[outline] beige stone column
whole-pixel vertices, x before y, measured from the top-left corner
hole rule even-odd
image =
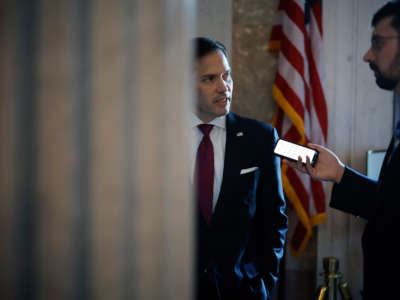
[[[192,33],[193,7],[186,1],[125,0],[113,1],[100,0],[84,1],[20,1],[1,1],[0,8],[0,200],[0,299],[15,299],[191,299],[192,289],[194,228],[192,215],[193,201],[189,183],[187,122],[192,96],[190,37]]]

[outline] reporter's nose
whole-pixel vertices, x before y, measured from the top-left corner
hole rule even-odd
[[[370,47],[364,55],[363,58],[364,63],[365,62],[370,62],[372,61],[374,56],[372,52],[372,50]]]

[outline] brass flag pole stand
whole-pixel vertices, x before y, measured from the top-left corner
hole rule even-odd
[[[317,300],[337,300],[337,290],[339,290],[343,300],[352,300],[352,297],[349,291],[348,287],[348,283],[342,279],[342,273],[338,272],[339,266],[339,262],[337,258],[333,257],[324,257],[323,260],[323,264],[324,272],[319,275],[324,275],[324,280],[323,284],[318,287],[317,292]]]

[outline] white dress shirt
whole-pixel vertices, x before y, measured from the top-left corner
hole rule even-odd
[[[223,175],[226,143],[226,116],[222,116],[215,119],[208,123],[214,126],[210,133],[210,138],[213,145],[214,157],[214,175],[213,198],[213,207],[212,205],[213,213],[217,203],[221,187]],[[191,123],[192,132],[193,140],[191,151],[191,183],[193,184],[195,168],[196,164],[196,159],[198,147],[203,137],[203,134],[197,126],[197,125],[201,124],[205,124],[194,114],[192,114]]]

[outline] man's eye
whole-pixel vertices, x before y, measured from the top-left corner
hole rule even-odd
[[[230,73],[231,72],[228,72],[223,75],[224,80],[230,79],[231,78]]]
[[[207,82],[212,81],[213,77],[212,79],[212,76],[206,76],[208,77],[204,77],[200,80],[203,82]]]
[[[382,42],[384,41],[380,38],[376,36],[375,38],[374,36],[371,40],[371,44],[372,48],[377,49],[381,48],[382,46]]]

